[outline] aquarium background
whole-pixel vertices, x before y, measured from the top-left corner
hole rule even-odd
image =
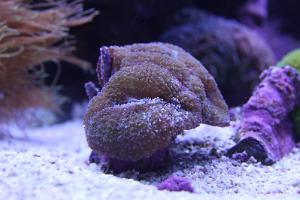
[[[93,69],[95,69],[99,53],[99,48],[103,46],[116,45],[121,45],[144,42],[160,41],[161,36],[176,24],[175,15],[185,8],[194,8],[203,10],[222,17],[238,21],[259,33],[271,47],[275,54],[276,59],[280,59],[284,54],[292,49],[299,47],[300,28],[300,13],[298,12],[300,7],[300,2],[296,0],[289,0],[285,1],[275,0],[187,0],[147,0],[143,1],[135,0],[85,0],[84,5],[85,9],[94,8],[100,12],[91,23],[72,28],[70,33],[74,36],[76,43],[76,48],[75,55],[91,63]],[[61,67],[60,77],[57,84],[62,86],[61,93],[71,99],[63,105],[64,115],[60,117],[62,121],[70,118],[74,103],[82,102],[87,100],[84,90],[83,84],[90,80],[96,81],[96,77],[95,73],[77,68],[67,63],[62,62]],[[48,63],[47,71],[50,75],[47,80],[49,85],[56,73],[56,68],[50,66],[54,63]]]

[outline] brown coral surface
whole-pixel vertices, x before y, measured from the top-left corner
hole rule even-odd
[[[115,46],[101,48],[98,66],[98,78],[103,88],[96,96],[91,99],[84,121],[87,140],[91,149],[115,159],[135,161],[149,157],[158,151],[167,148],[175,136],[187,129],[195,128],[201,123],[220,126],[228,125],[229,120],[227,107],[213,77],[208,72],[196,59],[179,47],[170,44],[160,43],[150,43],[146,44],[135,44],[121,47]]]

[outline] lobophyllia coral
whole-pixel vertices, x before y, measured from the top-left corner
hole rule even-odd
[[[46,77],[41,64],[47,61],[56,61],[63,60],[77,65],[84,68],[88,67],[87,63],[73,56],[70,52],[74,49],[70,41],[69,28],[75,26],[91,21],[97,12],[93,10],[83,10],[81,1],[40,1],[40,3],[31,4],[26,0],[1,0],[0,3],[0,124],[5,124],[7,121],[20,118],[23,120],[22,112],[30,107],[46,106],[55,107],[55,102],[54,89],[40,86],[44,85],[42,79]]]
[[[86,135],[89,146],[95,151],[112,159],[131,162],[136,162],[147,159],[168,148],[173,139],[184,130],[194,128],[201,123],[219,126],[226,126],[229,122],[228,109],[214,79],[198,61],[182,49],[174,45],[163,43],[149,43],[145,44],[136,44],[119,47],[119,46],[104,47],[100,48],[100,55],[97,69],[100,85],[104,88],[90,100],[84,121]],[[87,86],[91,91],[94,87]]]
[[[272,51],[266,43],[256,32],[237,22],[212,15],[202,11],[189,8],[191,9],[185,9],[174,18],[178,20],[178,25],[170,29],[162,35],[161,40],[166,42],[170,42],[183,48],[189,52],[201,62],[215,78],[224,97],[229,106],[237,106],[243,104],[251,95],[253,89],[259,81],[259,74],[265,69],[274,63],[274,56]]]
[[[191,193],[195,192],[193,186],[192,186],[190,181],[186,178],[184,177],[174,176],[176,175],[172,176],[171,176],[167,179],[157,185],[157,188],[160,190],[178,191],[182,191],[191,192]]]
[[[247,103],[243,106],[242,117],[242,121],[240,127],[240,141],[228,151],[228,155],[232,157],[239,157],[243,154],[243,160],[247,160],[252,156],[264,164],[271,164],[277,161],[290,152],[295,145],[295,136],[293,130],[293,126],[290,114],[296,107],[299,101],[300,75],[294,67],[286,66],[281,68],[277,67],[272,67],[264,72],[262,75],[262,80]]]

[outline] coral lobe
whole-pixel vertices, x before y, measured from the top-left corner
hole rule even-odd
[[[97,72],[103,84],[102,90],[94,97],[90,101],[84,121],[88,144],[94,150],[111,158],[126,161],[136,161],[150,157],[159,151],[166,149],[175,137],[186,129],[194,128],[201,123],[224,126],[229,124],[228,108],[221,95],[213,78],[197,60],[180,48],[170,44],[158,43],[151,43],[147,44],[134,44],[121,47],[115,46],[101,48]],[[107,57],[111,58],[109,66],[107,61]]]

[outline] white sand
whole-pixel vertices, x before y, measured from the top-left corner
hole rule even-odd
[[[0,199],[119,199],[170,199],[174,200],[185,199],[229,199],[300,199],[300,149],[296,148],[290,155],[271,167],[263,166],[259,164],[247,163],[241,164],[222,156],[225,150],[233,144],[232,138],[233,130],[229,128],[216,128],[202,125],[193,131],[188,131],[186,136],[177,137],[177,144],[172,146],[172,153],[175,158],[174,164],[165,172],[140,174],[132,171],[122,173],[117,176],[103,174],[96,164],[87,165],[87,161],[90,151],[85,141],[83,128],[80,121],[74,121],[46,128],[35,129],[26,131],[26,138],[18,130],[12,130],[13,135],[17,135],[17,139],[5,139],[0,141]],[[190,179],[197,193],[175,192],[159,191],[152,185],[172,174],[182,175]],[[132,180],[132,178],[137,179],[141,181]],[[119,177],[129,177],[129,179]]]

